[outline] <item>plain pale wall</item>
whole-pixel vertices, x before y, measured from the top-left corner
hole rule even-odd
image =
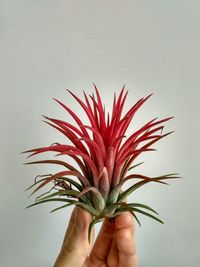
[[[199,194],[200,185],[199,176],[200,128],[199,124],[200,78],[200,1],[159,1],[126,1],[62,0],[56,1],[0,0],[0,122],[0,165],[1,169],[0,204],[0,267],[33,267],[38,266],[45,267],[52,266],[58,254],[72,208],[52,214],[48,213],[53,206],[47,205],[25,210],[25,207],[35,199],[27,199],[28,193],[24,193],[24,189],[32,183],[35,175],[53,171],[50,167],[39,166],[24,167],[25,157],[19,154],[23,150],[60,141],[64,138],[42,122],[40,114],[64,118],[66,114],[51,98],[56,97],[75,109],[82,116],[78,105],[66,94],[65,89],[69,88],[82,97],[83,88],[88,94],[93,91],[92,82],[96,83],[108,108],[110,107],[114,90],[118,93],[124,82],[129,92],[126,108],[130,107],[140,98],[154,91],[153,96],[138,113],[130,131],[151,118],[175,115],[175,120],[166,123],[165,131],[175,130],[174,134],[161,141],[154,146],[158,151],[139,157],[146,162],[138,168],[138,172],[154,176],[172,172],[179,172],[184,179],[170,182],[171,186],[148,185],[129,198],[130,201],[139,201],[150,205],[158,211],[165,224],[161,225],[147,218],[140,216],[142,228],[137,227],[137,246],[139,257],[139,267],[200,267]]]

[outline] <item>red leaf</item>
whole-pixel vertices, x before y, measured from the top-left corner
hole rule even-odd
[[[46,119],[49,120],[54,123],[61,127],[65,126],[71,129],[78,134],[78,135],[82,137],[83,136],[85,135],[80,131],[79,130],[79,129],[71,124],[66,122],[66,121],[61,120],[52,118],[46,116],[42,116]]]
[[[100,95],[98,90],[95,84],[93,83],[96,93],[98,103],[97,108],[99,112],[100,120],[100,130],[101,128],[103,133],[104,132],[106,128],[105,115],[105,111],[104,111]],[[92,99],[94,99],[93,97]]]
[[[83,103],[83,100],[82,102],[80,98],[79,98],[69,90],[67,90],[75,99],[81,106],[87,115],[92,125],[92,127],[97,128],[97,124],[95,120],[95,118],[93,114],[94,113],[91,113],[87,106]]]
[[[92,131],[92,134],[93,132],[95,142],[97,143],[102,152],[102,154],[105,161],[106,157],[106,150],[105,146],[104,141],[101,134],[94,128],[86,125],[84,125],[80,127],[83,127]]]
[[[156,142],[170,134],[174,132],[172,131],[170,132],[169,132],[157,138],[150,142],[149,142],[145,145],[141,147],[141,149],[145,149],[147,148]],[[124,172],[126,175],[126,173],[134,160],[138,157],[136,156],[139,156],[139,154],[135,154],[137,155],[134,155],[129,159]]]
[[[111,145],[109,148],[108,146],[107,153],[107,157],[106,166],[108,174],[108,177],[111,182],[113,174],[114,169],[115,159],[115,151],[113,147]]]
[[[162,120],[152,123],[152,122],[156,120],[157,119],[154,119],[147,123],[138,130],[131,135],[126,141],[120,149],[117,155],[117,159],[121,157],[122,153],[128,149],[128,148],[137,137],[143,132],[163,122],[170,120],[173,117],[168,117],[170,118],[166,118]]]
[[[99,171],[103,171],[102,170],[104,166],[104,161],[101,149],[100,148],[96,142],[88,138],[83,138],[85,137],[78,139],[80,140],[84,140],[88,145],[91,151],[92,150],[93,150],[95,154],[96,158],[96,164],[98,165],[99,169]]]
[[[69,108],[61,102],[58,100],[54,98],[53,98],[56,102],[60,104],[71,116],[76,122],[79,127],[84,124],[82,122],[78,117],[79,116],[75,116],[77,115]],[[86,130],[83,128],[82,130],[85,136],[89,137],[89,136]]]
[[[76,150],[77,151],[70,151],[62,152],[61,155],[77,155],[82,157],[87,163],[93,175],[93,179],[94,183],[96,181],[98,176],[99,176],[99,173],[96,167],[96,166],[90,157],[80,151]]]
[[[72,142],[75,146],[76,147],[80,149],[85,153],[88,154],[88,152],[84,145],[79,140],[79,139],[71,130],[64,126],[62,126],[62,129],[51,123],[46,121],[44,121],[44,122],[61,132]]]
[[[57,160],[39,160],[41,161],[37,161],[25,163],[25,165],[34,164],[54,164],[61,165],[67,168],[68,169],[72,170],[73,171],[79,171],[71,165],[63,161]]]

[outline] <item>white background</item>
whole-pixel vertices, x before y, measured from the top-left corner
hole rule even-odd
[[[27,199],[28,193],[24,193],[24,189],[32,183],[35,175],[56,170],[41,166],[33,166],[25,167],[21,164],[26,161],[25,156],[19,153],[24,150],[57,142],[64,139],[52,129],[41,122],[41,114],[62,118],[66,118],[65,113],[51,98],[56,97],[70,106],[82,116],[79,107],[64,90],[68,87],[81,97],[83,88],[88,94],[93,91],[92,83],[95,82],[99,88],[108,110],[111,106],[113,91],[119,92],[124,83],[129,92],[126,108],[130,107],[140,98],[152,92],[155,93],[138,113],[135,122],[131,126],[130,132],[149,119],[156,117],[176,116],[173,121],[166,123],[165,131],[175,130],[174,134],[161,141],[154,146],[158,150],[140,158],[146,162],[136,171],[153,176],[178,171],[184,179],[170,182],[171,186],[148,185],[130,198],[150,205],[159,211],[161,217],[166,223],[163,225],[141,216],[142,228],[137,227],[137,246],[139,258],[139,267],[200,267],[199,195],[200,185],[199,179],[200,125],[199,127],[200,75],[200,1],[170,1],[115,0],[110,1],[82,0],[77,1],[27,0],[0,0],[0,9],[0,152],[0,267],[7,267],[45,267],[52,266],[58,254],[71,211],[71,208],[52,214],[48,213],[54,205],[46,204],[39,207],[26,210],[26,206],[35,199]]]

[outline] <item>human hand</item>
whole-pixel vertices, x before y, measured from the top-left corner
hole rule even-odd
[[[88,228],[92,219],[90,214],[80,207],[76,207],[73,212],[67,229],[61,250],[54,267],[137,267],[137,258],[135,242],[135,231],[134,222],[132,216],[129,212],[125,212],[115,218],[115,220],[111,221],[105,219],[97,238],[93,246],[94,232],[94,228],[92,231],[90,245],[88,241]]]

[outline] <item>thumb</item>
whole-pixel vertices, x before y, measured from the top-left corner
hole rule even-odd
[[[56,265],[53,267],[70,266],[79,267],[83,266],[86,259],[90,252],[91,248],[91,246],[88,241],[88,229],[89,225],[92,220],[92,218],[90,214],[85,210],[79,207],[75,207],[74,211],[70,220],[70,222],[66,233],[61,251],[57,261],[62,262],[60,265]],[[93,240],[94,233],[92,233],[92,238]]]

